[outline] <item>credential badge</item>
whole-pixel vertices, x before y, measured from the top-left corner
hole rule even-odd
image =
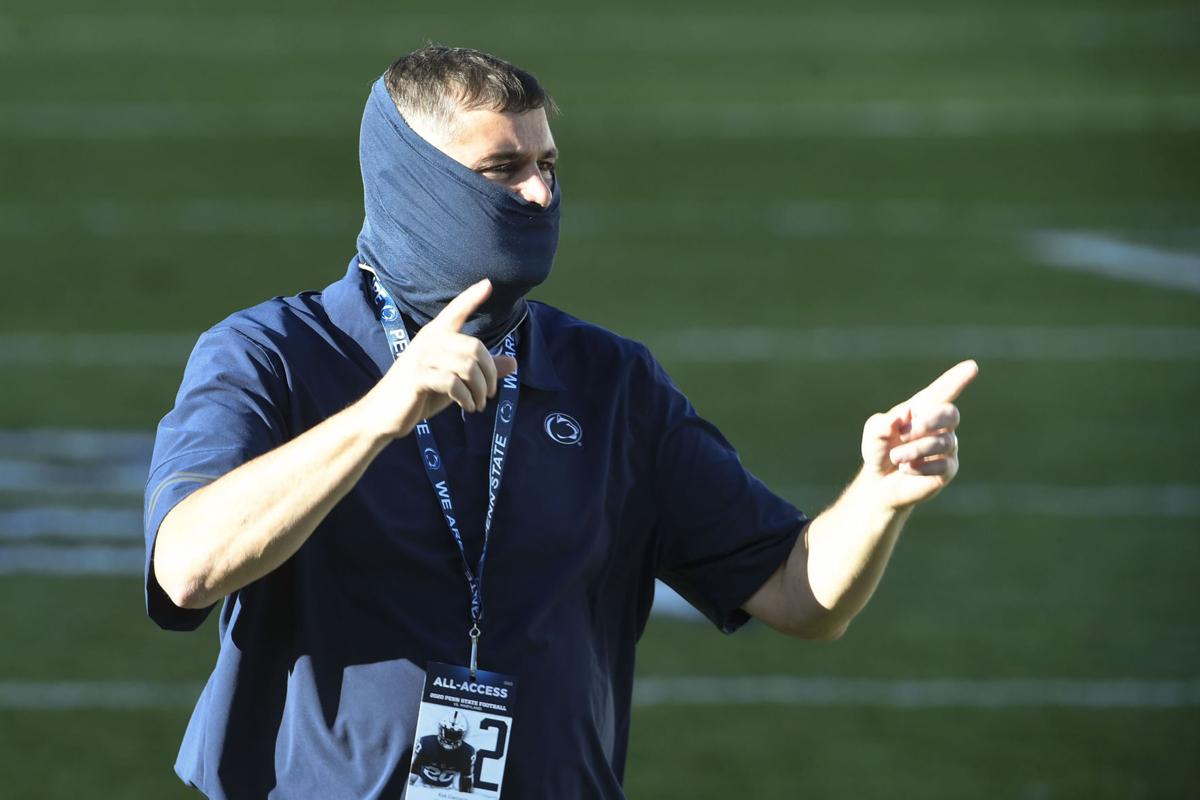
[[[578,421],[572,417],[561,412],[552,412],[545,418],[544,425],[545,432],[554,442],[564,445],[581,445],[582,435],[582,428]]]

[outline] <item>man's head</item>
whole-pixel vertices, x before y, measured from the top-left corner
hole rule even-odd
[[[363,181],[365,220],[358,238],[357,263],[371,267],[404,314],[420,326],[431,320],[464,290],[485,278],[491,281],[491,295],[461,329],[491,345],[501,341],[527,314],[526,294],[549,277],[557,247],[562,190],[554,178],[555,151],[545,114],[552,101],[529,74],[494,57],[473,50],[428,46],[398,60],[371,88],[364,111],[359,151]]]
[[[492,181],[504,185],[528,201],[547,207],[552,199],[558,153],[548,126],[547,113],[557,111],[553,100],[531,74],[492,55],[471,49],[428,45],[396,60],[383,77],[389,95],[407,124],[425,140],[456,161]]]

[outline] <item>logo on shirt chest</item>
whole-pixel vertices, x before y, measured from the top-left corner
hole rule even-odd
[[[561,412],[552,412],[546,416],[543,425],[544,431],[551,440],[562,445],[582,445],[582,427],[578,421],[569,415]]]

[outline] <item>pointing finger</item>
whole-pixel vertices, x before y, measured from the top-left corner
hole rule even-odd
[[[969,360],[958,363],[948,370],[926,387],[913,396],[913,400],[950,402],[957,398],[965,388],[976,376],[979,370],[978,364],[973,360]]]
[[[456,332],[462,328],[473,313],[480,307],[490,294],[492,289],[490,280],[485,279],[470,286],[458,295],[428,324],[440,328],[448,328]]]

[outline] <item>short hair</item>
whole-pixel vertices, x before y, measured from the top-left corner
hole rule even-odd
[[[406,121],[422,118],[444,129],[452,128],[457,111],[481,109],[519,113],[543,107],[551,115],[557,113],[557,104],[532,74],[495,56],[471,48],[449,47],[430,43],[396,60],[385,73],[385,85],[391,98]]]

